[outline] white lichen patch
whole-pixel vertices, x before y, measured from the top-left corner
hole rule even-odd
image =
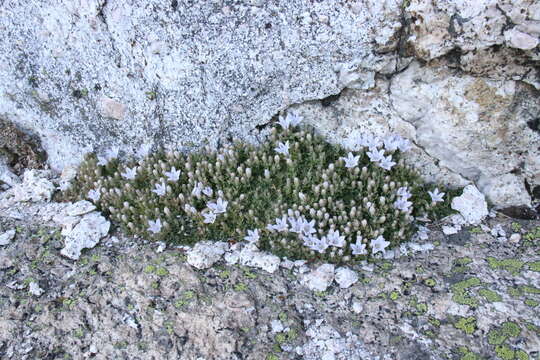
[[[4,246],[7,245],[14,239],[16,232],[14,229],[10,229],[12,230],[9,230],[0,235],[0,246]]]
[[[325,291],[331,284],[334,279],[334,265],[330,264],[324,264],[306,274],[302,278],[301,283],[305,286],[314,291]]]
[[[459,211],[467,223],[472,224],[479,224],[488,214],[487,204],[484,195],[473,185],[469,185],[464,188],[462,195],[453,199],[451,205],[452,209]]]
[[[357,272],[345,267],[341,267],[335,270],[335,280],[341,288],[348,288],[358,281],[358,276]]]
[[[65,229],[62,233],[65,237],[65,246],[61,250],[61,254],[73,260],[79,259],[82,250],[86,248],[92,248],[99,242],[101,238],[105,237],[109,231],[111,223],[97,212],[93,212],[85,215],[70,231]]]
[[[217,242],[205,241],[196,244],[192,249],[188,251],[187,256],[187,261],[190,265],[199,269],[205,269],[211,267],[215,263],[220,260],[223,255],[229,247],[227,243],[223,242]]]

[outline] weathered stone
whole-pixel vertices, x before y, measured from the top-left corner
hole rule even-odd
[[[109,98],[104,97],[100,99],[100,113],[102,116],[112,118],[117,120],[121,120],[124,118],[126,111],[126,106],[119,102]]]
[[[453,199],[451,205],[452,209],[459,211],[467,223],[472,224],[478,224],[488,215],[487,204],[484,195],[478,191],[478,189],[473,185],[469,185],[464,188],[462,195]]]
[[[205,269],[211,266],[218,261],[219,261],[228,248],[228,244],[223,242],[202,241],[196,244],[192,249],[188,251],[187,256],[187,261],[190,265],[195,267],[199,269]]]
[[[65,245],[61,250],[61,254],[73,260],[77,260],[80,256],[83,249],[88,248],[93,248],[108,232],[111,224],[102,216],[96,212],[87,214],[69,231],[63,231]]]
[[[306,274],[302,278],[302,284],[314,291],[325,291],[331,284],[334,279],[334,265],[330,264],[324,264]]]
[[[14,238],[16,233],[17,232],[13,229],[5,232],[0,235],[0,246],[3,246],[8,245]]]
[[[510,29],[504,33],[505,39],[509,46],[515,48],[523,50],[531,50],[535,48],[539,43],[538,38],[530,35],[526,33],[520,31],[516,29]]]
[[[95,205],[94,205],[88,201],[84,200],[71,204],[65,210],[66,215],[72,217],[84,215],[93,211],[96,209]]]
[[[275,256],[275,255],[259,251],[257,247],[253,244],[247,244],[241,251],[239,255],[239,260],[240,264],[260,268],[270,273],[275,272],[279,267],[280,261],[279,257]]]
[[[340,267],[335,270],[335,280],[341,288],[348,288],[352,285],[358,281],[358,276],[357,272],[345,267]]]

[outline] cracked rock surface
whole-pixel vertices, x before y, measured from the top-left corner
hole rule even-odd
[[[512,220],[502,215],[488,217],[479,226],[460,226],[455,233],[446,236],[440,229],[457,221],[451,217],[429,226],[430,231],[416,247],[424,250],[394,259],[380,260],[368,265],[355,265],[335,269],[332,265],[285,261],[272,273],[256,267],[228,263],[221,257],[210,267],[199,270],[188,263],[189,254],[185,247],[167,246],[127,237],[117,232],[107,235],[97,247],[85,250],[76,262],[60,255],[64,245],[59,227],[43,214],[77,208],[55,203],[18,203],[15,210],[25,218],[13,216],[13,209],[0,209],[0,233],[15,229],[13,240],[0,248],[0,355],[4,359],[70,358],[193,359],[426,359],[523,358],[535,359],[539,356],[540,328],[538,313],[540,301],[540,221]],[[321,274],[318,284],[313,282],[315,273]]]
[[[538,112],[540,108],[539,58],[540,14],[536,0],[420,0],[316,1],[203,1],[188,5],[178,1],[142,1],[124,2],[89,0],[77,5],[67,0],[53,2],[10,0],[0,3],[0,29],[4,35],[0,41],[0,113],[4,120],[39,135],[53,169],[60,170],[78,163],[86,151],[102,152],[114,145],[129,154],[143,144],[186,149],[203,144],[215,145],[232,138],[259,141],[265,127],[279,112],[296,107],[303,109],[322,108],[304,112],[333,141],[360,129],[398,132],[414,141],[416,155],[409,160],[422,165],[425,178],[438,178],[454,186],[475,183],[493,204],[502,207],[536,205],[540,184]]]

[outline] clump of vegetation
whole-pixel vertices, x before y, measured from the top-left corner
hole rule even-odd
[[[129,234],[181,244],[192,244],[201,240],[248,240],[262,249],[293,259],[318,259],[333,263],[349,262],[368,258],[392,248],[409,239],[415,230],[415,218],[447,215],[450,211],[450,194],[441,193],[435,186],[424,183],[415,171],[404,163],[402,155],[410,146],[407,140],[395,135],[382,139],[367,134],[351,140],[350,149],[328,143],[311,128],[299,126],[301,118],[289,113],[272,129],[267,141],[259,146],[238,142],[213,150],[207,148],[200,152],[182,153],[176,151],[148,153],[148,149],[142,149],[138,156],[123,162],[118,161],[118,149],[113,149],[103,156],[88,155],[80,167],[78,175],[63,196],[69,200],[90,199],[104,213]]]

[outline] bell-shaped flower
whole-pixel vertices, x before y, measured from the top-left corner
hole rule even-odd
[[[280,219],[281,218],[276,218],[276,224],[269,224],[266,229],[273,230],[280,232],[287,231],[288,229],[287,218],[285,215]]]
[[[277,147],[274,150],[279,153],[285,156],[289,156],[289,143],[288,141],[286,143],[280,142],[279,142]]]
[[[211,187],[207,186],[202,189],[202,193],[207,196],[210,197],[213,195],[213,189]]]
[[[173,166],[169,172],[164,172],[164,174],[170,182],[177,182],[179,179],[181,172],[182,171],[178,170]]]
[[[226,212],[228,201],[224,201],[221,197],[219,198],[218,198],[216,202],[211,202],[207,203],[208,208],[210,208],[215,214],[224,213]]]
[[[347,157],[341,157],[342,160],[344,160],[346,169],[347,168],[353,168],[357,166],[360,158],[360,156],[355,156],[350,152],[349,152]]]
[[[412,195],[408,189],[407,187],[401,187],[397,190],[396,194],[400,197],[405,200],[408,200]]]
[[[185,209],[186,213],[196,214],[197,212],[196,208],[189,204],[185,204],[184,207],[184,211]]]
[[[404,212],[408,212],[410,209],[413,203],[403,198],[399,198],[394,202],[394,206],[395,208]]]
[[[384,150],[378,150],[374,147],[371,147],[367,154],[370,159],[370,161],[375,162],[381,161],[384,157]]]
[[[204,220],[203,222],[208,224],[212,224],[215,222],[217,215],[213,212],[206,212],[202,214],[204,218]]]
[[[259,241],[260,237],[259,230],[257,229],[253,230],[248,230],[248,235],[243,239],[251,243],[255,243]]]
[[[157,183],[159,184],[156,184],[154,189],[151,191],[153,192],[159,196],[164,196],[166,192],[167,188],[165,183],[160,183],[162,184]]]
[[[203,184],[201,182],[197,182],[197,183],[192,190],[192,195],[198,198],[202,196],[201,195],[203,188]]]
[[[345,245],[345,236],[340,235],[339,231],[331,229],[328,233],[326,237],[329,246],[342,247]]]
[[[362,238],[361,236],[357,236],[357,239],[355,244],[351,243],[350,245],[352,252],[353,255],[363,255],[367,254],[366,244],[362,243]]]
[[[136,167],[131,168],[127,167],[124,172],[120,175],[126,179],[131,180],[135,179],[137,174],[137,170]]]
[[[152,147],[152,145],[150,144],[142,144],[136,152],[136,157],[141,159],[146,157],[149,153]]]
[[[370,246],[372,250],[372,254],[375,254],[379,252],[385,253],[385,249],[390,245],[390,242],[386,241],[385,240],[383,236],[382,235],[375,238],[377,239],[372,239],[370,242]]]
[[[383,158],[379,163],[378,165],[382,168],[386,170],[391,170],[391,169],[395,164],[396,166],[396,162],[392,161],[392,156],[390,155],[387,156]]]
[[[148,220],[148,224],[149,226],[148,231],[154,233],[154,234],[160,232],[162,228],[161,220],[159,219],[158,219],[154,221],[150,220]]]
[[[300,123],[303,119],[304,118],[300,116],[291,112],[290,112],[285,116],[287,117],[280,116],[278,122],[283,129],[286,130],[290,128],[288,127],[293,127],[299,125]]]
[[[444,201],[444,197],[445,193],[441,193],[437,188],[433,191],[428,191],[429,194],[432,200],[432,202],[437,203],[435,202],[440,202]]]

